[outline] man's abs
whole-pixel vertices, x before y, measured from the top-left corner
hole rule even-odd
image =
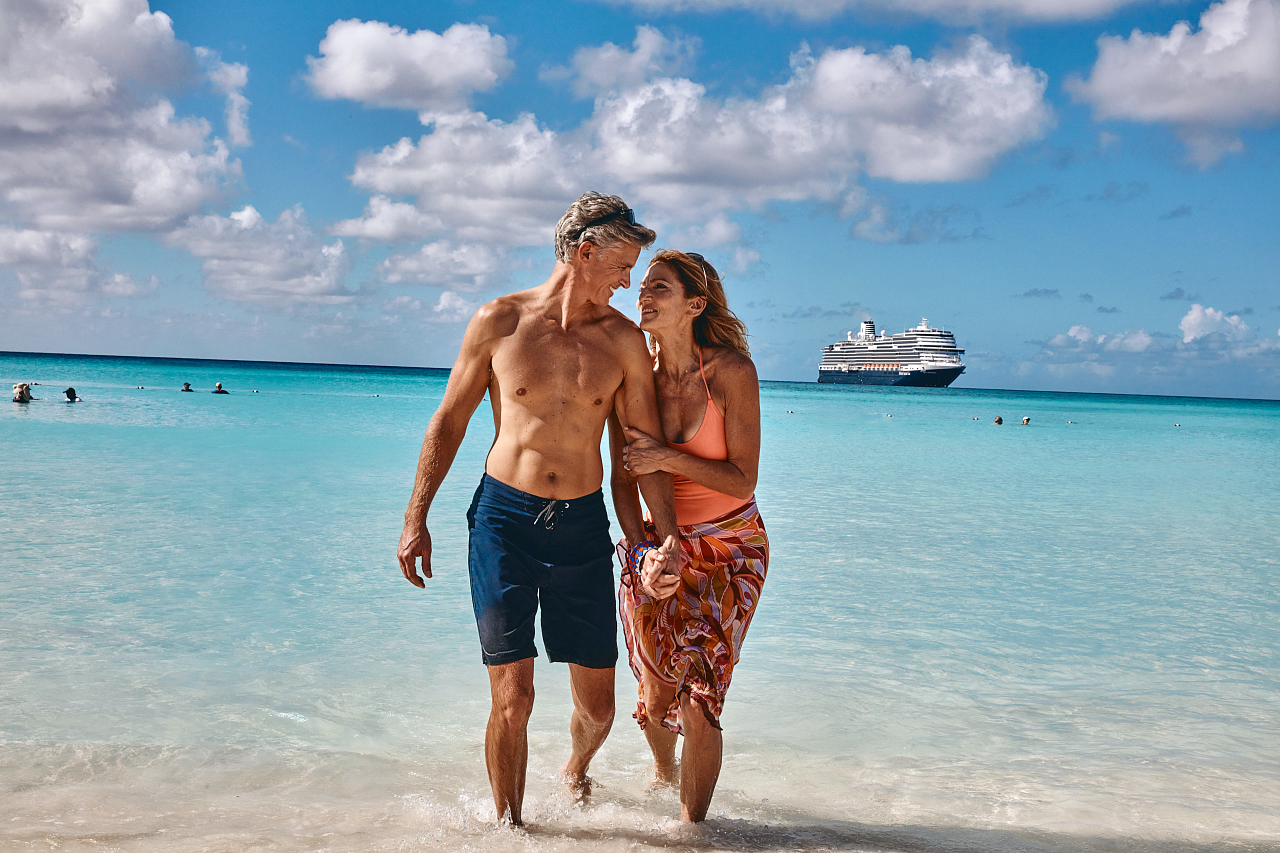
[[[562,418],[560,424],[531,422],[519,417],[507,406],[496,440],[487,457],[485,471],[501,482],[525,492],[550,499],[568,500],[590,494],[602,486],[603,470],[600,448],[604,414],[599,425],[578,423],[582,418],[570,416]]]

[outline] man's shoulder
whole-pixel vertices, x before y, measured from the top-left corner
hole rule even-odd
[[[597,326],[604,334],[619,350],[633,354],[642,353],[647,355],[648,350],[644,333],[635,322],[611,306],[604,306]]]

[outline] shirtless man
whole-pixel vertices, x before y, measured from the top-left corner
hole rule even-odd
[[[567,785],[585,796],[587,766],[607,735],[614,717],[614,667],[618,658],[612,546],[602,492],[601,437],[610,415],[649,434],[660,434],[650,356],[641,330],[607,303],[616,288],[626,288],[642,247],[652,244],[655,232],[636,224],[632,212],[618,197],[586,193],[571,206],[555,228],[556,265],[547,281],[535,288],[501,297],[483,306],[470,321],[442,401],[427,429],[397,555],[405,578],[421,589],[432,571],[427,511],[458,450],[470,418],[488,391],[497,432],[468,515],[470,588],[493,698],[485,739],[486,766],[499,819],[520,825],[527,758],[526,727],[534,701],[534,615],[541,602],[543,643],[550,661],[568,661],[574,709],[570,724],[572,752],[562,771]],[[663,546],[647,554],[642,585],[665,598],[678,584],[678,547],[670,475],[660,472],[637,478]],[[625,528],[640,529],[638,519],[626,519]]]

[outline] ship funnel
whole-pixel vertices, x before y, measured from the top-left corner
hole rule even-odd
[[[871,339],[875,337],[875,326],[873,321],[869,320],[866,320],[861,322],[861,330],[859,336],[860,339],[867,340]]]

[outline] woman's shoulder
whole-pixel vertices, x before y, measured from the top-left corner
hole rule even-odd
[[[710,347],[703,350],[705,367],[709,376],[728,387],[744,383],[754,383],[758,382],[755,366],[750,356],[735,349],[727,347]]]

